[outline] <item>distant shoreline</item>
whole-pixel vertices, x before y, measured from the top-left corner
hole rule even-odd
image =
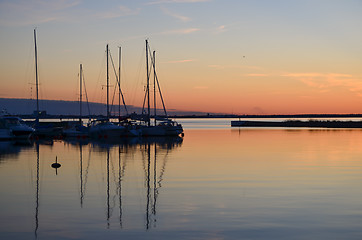
[[[191,111],[171,109],[167,111],[169,117],[174,118],[362,118],[362,114],[349,113],[339,114],[332,113],[326,114],[312,114],[308,113],[296,114],[235,114]],[[45,116],[40,118],[61,118],[66,119],[79,118],[79,101],[51,100],[39,100],[40,111],[44,112]],[[7,110],[11,114],[30,119],[34,117],[33,112],[36,108],[36,103],[34,99],[8,98],[0,98],[0,110]],[[104,116],[106,107],[106,105],[102,103],[89,102],[89,106],[85,101],[83,104],[83,118],[87,118],[92,117],[96,118]],[[142,112],[142,108],[131,105],[127,105],[128,111],[130,113],[138,113]],[[121,110],[121,117],[126,113],[122,107]],[[115,119],[118,115],[118,113],[112,112]],[[159,108],[158,113],[161,112]]]
[[[362,114],[295,114],[289,115],[285,114],[281,115],[277,114],[278,115],[235,115],[213,114],[207,114],[205,115],[168,115],[167,118],[179,118],[177,119],[186,118],[195,118],[206,119],[221,118],[240,119],[251,118],[249,119],[256,118],[263,118],[267,119],[276,118],[284,118],[288,119],[299,118],[297,119],[303,118],[307,119],[318,118],[362,118]],[[40,117],[43,119],[79,119],[79,115],[72,115],[74,114],[64,115],[66,114],[58,115],[47,114]],[[83,115],[81,119],[90,119],[103,118],[106,116],[100,115]],[[36,117],[32,114],[20,114],[16,115],[24,119],[32,119]],[[118,116],[111,116],[110,118],[114,119],[118,119]],[[164,116],[157,116],[160,117],[166,117]]]

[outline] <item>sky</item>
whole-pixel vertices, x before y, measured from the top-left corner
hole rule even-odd
[[[146,81],[145,41],[147,38],[152,50],[156,51],[156,70],[167,109],[236,114],[297,114],[320,113],[362,113],[362,0],[156,0],[108,0],[104,1],[90,0],[0,0],[0,98],[35,98],[34,28],[37,35],[40,99],[75,101],[79,99],[79,65],[82,64],[88,99],[93,102],[106,102],[106,61],[105,48],[108,43],[114,63],[118,69],[118,47],[122,48],[121,61],[121,85],[127,105],[142,106]],[[112,67],[110,68],[111,96],[116,83]]]

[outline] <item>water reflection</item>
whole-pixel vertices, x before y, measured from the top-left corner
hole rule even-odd
[[[25,141],[0,141],[0,164],[4,161],[9,160],[13,160],[17,158],[21,151],[32,147],[32,142],[27,141],[23,140]]]
[[[119,206],[119,223],[121,228],[123,228],[122,219],[122,183],[122,179],[125,173],[126,166],[126,162],[124,160],[123,162],[121,156],[122,150],[120,146],[119,145],[118,152],[118,170],[119,168],[118,175],[118,188]]]
[[[164,174],[166,170],[166,164],[169,152],[182,145],[183,138],[179,137],[154,137],[152,138],[132,138],[115,141],[93,141],[81,139],[62,140],[65,147],[70,147],[72,152],[76,151],[78,156],[79,194],[80,208],[83,208],[88,196],[86,192],[89,175],[92,172],[104,176],[105,184],[102,188],[104,189],[104,199],[106,227],[109,230],[112,226],[112,220],[114,217],[115,208],[119,209],[117,214],[119,228],[123,228],[124,222],[124,207],[123,198],[126,193],[123,186],[128,162],[132,162],[133,166],[136,162],[141,162],[144,175],[145,198],[144,223],[145,230],[156,226],[157,200]],[[84,148],[89,152],[85,154],[87,159],[84,159]],[[91,161],[95,162],[96,166],[92,166]],[[94,183],[94,175],[90,177]],[[61,174],[66,174],[64,168]],[[98,172],[104,168],[104,172]],[[136,182],[142,179],[134,179]],[[67,168],[65,162],[63,167]],[[52,143],[47,143],[50,147]],[[161,156],[160,160],[157,156]],[[38,228],[37,224],[36,233]]]
[[[80,157],[79,156],[80,162],[79,161],[80,167],[80,175],[79,173],[80,179],[80,205],[82,209],[83,207],[84,191],[83,192],[84,187],[83,178],[83,153],[82,146],[80,143],[79,147],[79,151]]]
[[[140,208],[140,214],[144,216],[138,220],[145,230],[156,226],[157,199],[163,175],[166,169],[168,153],[182,145],[183,139],[179,137],[156,137],[148,138],[126,139],[122,141],[111,141],[103,142],[84,140],[55,140],[49,139],[24,143],[8,142],[0,142],[0,165],[11,167],[12,160],[19,158],[19,166],[29,173],[23,175],[21,171],[17,172],[16,168],[11,170],[13,174],[12,178],[3,179],[2,192],[9,197],[14,188],[4,188],[4,181],[14,180],[22,178],[31,185],[32,212],[31,231],[35,240],[49,237],[49,232],[62,226],[77,212],[84,212],[82,216],[89,214],[93,222],[101,216],[101,209],[106,210],[103,216],[107,229],[112,229],[116,220],[119,228],[123,229],[125,222],[129,226],[134,225],[135,204],[141,200],[143,207]],[[25,184],[19,199],[14,199],[6,204],[16,208],[21,199],[26,200],[28,191]],[[139,195],[139,200],[135,199],[134,192],[140,182],[144,182],[141,187],[143,194]],[[54,173],[53,165],[56,158],[61,164],[61,171]],[[78,200],[78,210],[68,202],[76,196]],[[127,165],[131,164],[130,173],[127,177]],[[96,199],[103,196],[103,201],[97,203]],[[72,191],[73,186],[78,186],[76,191]],[[130,222],[125,221],[125,210],[127,218]],[[141,176],[137,175],[137,171],[143,174]],[[65,210],[70,207],[72,212]],[[77,176],[76,180],[71,176]],[[6,216],[2,210],[2,216]],[[24,220],[29,218],[24,216]]]
[[[0,164],[7,159],[10,159],[15,157],[19,154],[21,149],[20,147],[15,145],[13,142],[9,141],[0,141]]]
[[[109,176],[109,150],[107,147],[107,227],[109,230],[110,224],[109,220],[110,218],[110,193]]]
[[[242,129],[213,130],[193,129],[186,132],[185,139],[130,139],[122,142],[66,141],[54,141],[36,142],[29,146],[10,146],[17,149],[15,154],[3,152],[0,168],[0,188],[2,195],[0,201],[1,239],[146,239],[209,239],[213,238],[228,239],[289,239],[297,236],[301,239],[360,239],[362,235],[360,227],[362,218],[361,208],[362,190],[362,130],[335,131],[299,129]],[[62,166],[57,176],[51,165],[57,157]]]
[[[34,229],[35,238],[37,238],[38,234],[37,234],[39,226],[39,165],[40,167],[39,160],[39,143],[38,141],[35,145],[36,149],[36,191],[35,214],[35,231]]]
[[[161,188],[161,184],[166,168],[167,159],[170,148],[166,148],[167,150],[162,159],[157,158],[158,154],[158,146],[154,144],[153,149],[149,141],[145,145],[144,151],[146,154],[147,163],[145,165],[144,163],[145,178],[146,194],[147,198],[146,209],[146,215],[145,217],[146,221],[145,225],[146,231],[154,226],[155,229],[157,220],[156,216],[157,210],[156,212],[157,200],[159,193],[159,189]],[[159,171],[157,171],[158,167],[158,161],[160,161],[161,159]]]

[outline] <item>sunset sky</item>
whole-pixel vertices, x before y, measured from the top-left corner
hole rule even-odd
[[[40,91],[40,99],[77,101],[79,97],[78,75],[79,64],[83,64],[89,102],[105,102],[106,91],[104,86],[106,82],[105,47],[108,42],[116,66],[118,63],[118,46],[122,46],[122,88],[127,104],[141,106],[146,82],[145,63],[145,39],[149,39],[150,47],[156,51],[156,67],[167,109],[171,109],[217,113],[252,114],[352,113],[362,113],[362,0],[155,0],[110,0],[106,1],[88,0],[0,0],[0,98],[35,98],[34,43],[32,30],[37,29]],[[111,73],[112,89],[115,85],[113,71]]]

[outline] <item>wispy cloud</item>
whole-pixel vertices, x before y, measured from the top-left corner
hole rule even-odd
[[[190,34],[196,32],[200,30],[199,28],[189,28],[185,29],[179,29],[166,31],[161,33],[163,35],[178,34],[182,35],[185,34]]]
[[[221,25],[217,27],[215,31],[216,34],[218,34],[222,33],[226,31],[226,26],[225,25]]]
[[[31,25],[49,22],[52,21],[57,21],[66,20],[65,11],[75,6],[79,5],[82,2],[78,0],[65,0],[43,1],[39,0],[33,1],[28,1],[24,0],[18,1],[0,1],[0,25],[13,26]]]
[[[168,9],[164,7],[160,7],[163,13],[174,18],[179,20],[183,22],[187,22],[191,20],[189,17],[185,16],[183,16],[179,14],[172,12]]]
[[[339,86],[344,85],[351,80],[353,76],[351,75],[346,74],[330,73],[317,73],[311,72],[313,73],[290,73],[282,74],[283,77],[291,77],[299,80],[309,86],[319,88],[327,88],[335,86]]]
[[[190,28],[186,29],[180,29],[164,31],[164,32],[153,33],[151,36],[174,35],[184,35],[193,33],[198,31],[201,29],[195,28]],[[135,35],[133,36],[129,36],[125,38],[124,39],[128,41],[130,40],[139,39],[144,39],[145,37],[145,35]],[[118,41],[120,40],[116,40],[116,42]]]
[[[357,77],[350,74],[330,73],[318,73],[313,72],[309,73],[286,73],[281,75],[284,77],[289,77],[294,78],[302,82],[308,86],[318,89],[323,92],[329,91],[331,88],[335,87],[344,88],[352,92],[356,92],[362,96],[362,77]]]
[[[204,2],[208,2],[211,0],[160,0],[156,1],[153,1],[146,4],[149,5],[160,4],[175,3],[193,3]]]
[[[7,26],[18,26],[35,25],[52,21],[55,22],[86,21],[96,18],[103,19],[112,19],[132,15],[136,15],[140,13],[140,9],[131,9],[128,7],[123,5],[113,6],[108,6],[108,9],[98,10],[86,5],[86,2],[79,0],[54,0],[50,1],[40,0],[29,1],[25,0],[14,1],[6,0],[4,1],[0,1],[0,25]],[[81,4],[86,6],[78,6]]]
[[[106,19],[117,18],[124,16],[137,15],[140,13],[140,9],[137,9],[133,10],[125,6],[121,5],[119,6],[113,10],[106,12],[97,13],[96,16],[100,18]]]

